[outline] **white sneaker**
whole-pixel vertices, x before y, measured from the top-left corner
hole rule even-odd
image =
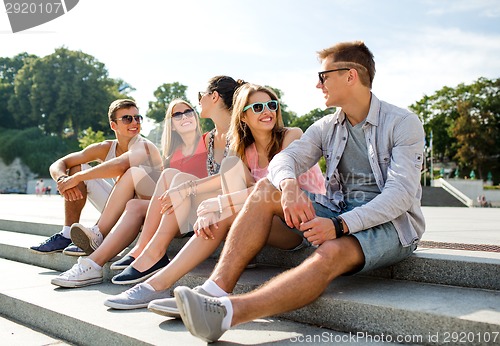
[[[84,257],[80,257],[77,262],[72,268],[56,277],[51,280],[52,284],[57,286],[69,288],[74,288],[86,286],[103,282],[103,273],[102,268],[98,270],[93,267],[90,260]]]
[[[71,239],[75,245],[82,249],[88,256],[92,253],[102,244],[103,240],[103,236],[99,229],[97,225],[90,228],[88,228],[78,223],[74,223],[71,227],[70,231]]]

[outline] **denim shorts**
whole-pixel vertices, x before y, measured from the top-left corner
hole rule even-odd
[[[365,272],[394,264],[403,260],[411,255],[415,250],[417,246],[416,244],[407,247],[403,247],[400,241],[396,230],[392,222],[387,222],[359,232],[354,233],[351,235],[357,239],[362,249],[365,259],[364,265],[354,272],[348,273],[351,274]],[[307,193],[313,204],[317,217],[333,218],[342,214],[334,211],[314,201],[314,194]],[[348,206],[343,212],[350,210]]]

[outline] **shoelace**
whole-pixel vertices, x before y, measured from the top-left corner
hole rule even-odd
[[[82,274],[89,270],[90,270],[90,266],[85,266],[85,267],[79,263],[77,263],[73,265],[73,267],[66,273],[69,275],[73,275]]]
[[[53,235],[41,243],[40,245],[44,245],[54,240],[55,240],[55,239],[58,235],[59,234],[55,234]]]
[[[205,297],[204,298],[204,307],[207,312],[221,314],[226,315],[226,309],[219,300],[215,298]]]
[[[127,297],[131,297],[136,293],[140,291],[141,287],[141,285],[137,285],[133,287],[124,292]]]

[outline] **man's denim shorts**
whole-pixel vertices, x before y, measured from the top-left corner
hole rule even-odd
[[[365,262],[363,267],[359,269],[356,273],[364,272],[394,264],[403,260],[411,255],[415,250],[417,246],[416,244],[407,247],[403,247],[399,239],[399,237],[392,222],[388,222],[383,224],[352,234],[358,241],[361,246],[365,258]],[[314,201],[314,194],[307,193],[313,204],[317,217],[333,218],[342,214],[334,211]],[[350,210],[348,207],[344,212]]]

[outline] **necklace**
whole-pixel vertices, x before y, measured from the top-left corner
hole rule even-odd
[[[207,169],[208,175],[213,175],[218,173],[220,169],[220,164],[216,162],[215,163],[214,152],[215,127],[214,129],[209,132],[208,137],[208,146],[207,165]],[[229,139],[226,135],[226,142],[224,150],[223,157],[224,159],[227,155],[229,150]]]

